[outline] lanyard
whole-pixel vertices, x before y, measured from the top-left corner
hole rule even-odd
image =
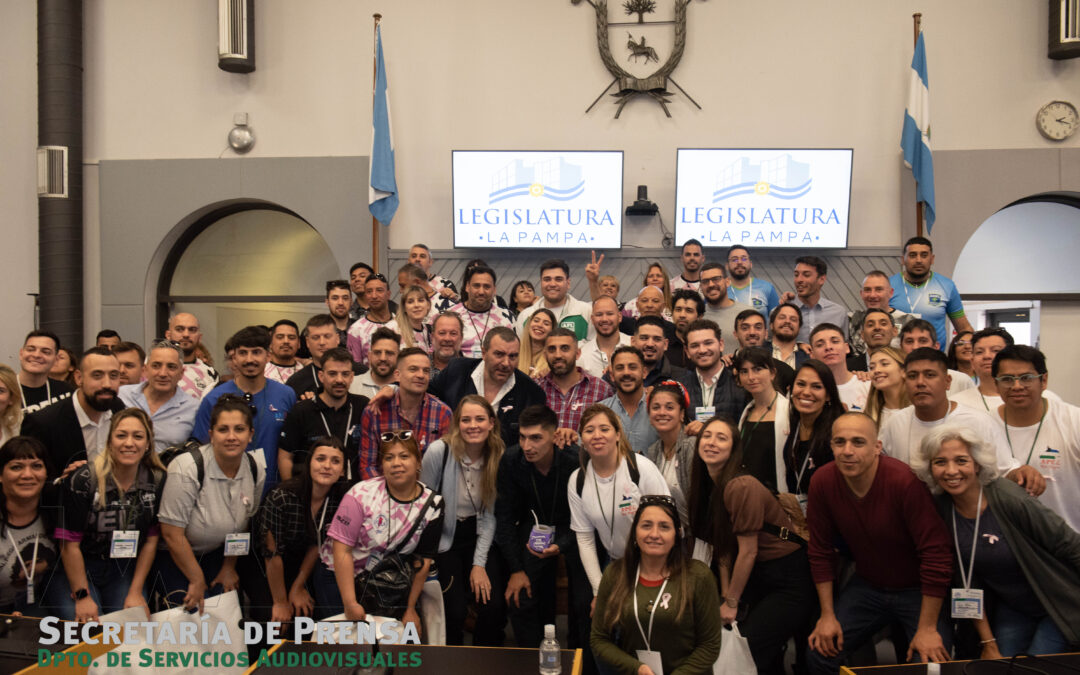
[[[348,445],[348,437],[352,428],[351,422],[353,414],[353,406],[346,395],[346,404],[349,408],[346,425],[341,439],[343,447]],[[327,421],[322,411],[319,413],[328,436],[335,437],[331,431]],[[346,478],[351,480],[351,463],[346,460]]]
[[[330,496],[324,497],[324,499],[319,522],[316,532],[318,546],[321,550],[322,542],[321,531],[324,523]]]
[[[19,551],[18,545],[11,533],[10,527],[5,528],[7,537],[12,545],[14,553],[24,572],[29,586],[33,587],[33,576],[32,572],[36,566],[40,533],[35,533],[34,545],[31,564],[28,568],[24,560]]]
[[[758,421],[753,424],[748,433],[744,430],[742,434],[742,440],[744,445],[748,438],[752,438],[752,435],[763,419],[772,409],[778,397],[778,393],[774,393],[774,396],[763,414],[760,416]],[[747,414],[747,421],[749,421],[749,411]]]
[[[651,651],[650,641],[654,618],[656,609],[659,604],[668,580],[666,576],[663,582],[659,589],[656,600],[653,603],[649,615],[648,633],[645,632],[640,621],[636,588],[634,592],[634,614],[637,625],[646,645],[646,650]],[[637,570],[637,579],[635,585],[640,584],[640,564]]]
[[[1029,464],[1045,419],[1046,414],[1048,410],[1048,404],[1044,399],[1043,404],[1043,413],[1040,418],[1039,423],[1026,460],[1024,464]],[[1007,418],[1007,405],[1003,412],[1005,431],[1007,441],[1012,452],[1012,444],[1008,429],[1009,429]]]
[[[977,504],[974,528],[972,538],[971,554],[966,576],[962,561],[962,554],[960,550],[956,521],[956,510],[954,505],[952,512],[952,521],[954,537],[954,542],[957,553],[957,559],[963,585],[965,590],[970,590],[971,583],[973,578],[973,570],[975,558],[975,554],[979,533],[979,525],[981,514],[982,495],[983,495],[981,485]]]
[[[550,521],[550,525],[555,525],[556,510],[558,493],[558,477],[559,471],[558,469],[557,458],[553,457],[553,462],[555,470],[555,488],[553,489],[552,506]],[[537,504],[545,521],[549,520],[546,513],[544,512],[542,502],[535,479],[535,469],[531,467],[530,478],[534,494],[536,498]]]
[[[916,305],[921,303],[923,299],[928,292],[930,282],[933,276],[933,272],[931,272],[922,286],[922,290],[916,298],[916,303],[912,303],[908,291],[909,288],[919,288],[911,284],[902,275],[902,283],[904,290],[906,300],[907,299],[909,307],[909,312],[914,313],[916,310]]]
[[[51,400],[51,393],[50,378],[46,377],[46,393],[45,404],[48,405]],[[25,412],[27,408],[27,398],[25,392],[25,388],[20,381],[19,385],[22,396],[22,408]]]
[[[488,330],[488,325],[490,321],[492,308],[485,312],[485,320],[482,334],[479,330],[478,331],[474,317],[474,313],[466,308],[472,328],[477,336],[477,341],[482,343]]]
[[[604,524],[609,525],[609,542],[613,543],[613,533],[615,509],[615,494],[616,490],[617,476],[613,475],[611,487],[612,491],[611,504],[611,515],[610,524],[604,513],[602,506],[598,484],[594,469],[593,476],[594,488],[596,492],[598,505]],[[618,466],[615,470],[618,471]]]
[[[796,494],[799,494],[802,478],[808,466],[811,454],[813,449],[808,447],[806,457],[803,462],[800,470],[797,475],[795,489]],[[797,445],[800,441],[795,441]]]

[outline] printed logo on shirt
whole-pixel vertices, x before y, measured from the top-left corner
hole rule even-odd
[[[627,516],[632,517],[636,512],[636,506],[632,494],[623,493],[622,497],[619,501],[618,506],[621,514]]]
[[[1059,450],[1048,447],[1044,452],[1039,455],[1039,468],[1042,470],[1059,470],[1062,466],[1062,460]]]
[[[764,302],[761,298],[757,297],[752,297],[751,302],[754,309],[762,309],[766,306]]]
[[[944,304],[941,294],[937,293],[928,293],[928,301],[931,306],[940,306]]]
[[[388,530],[388,520],[386,516],[381,514],[376,517],[373,530],[377,534],[382,534]]]

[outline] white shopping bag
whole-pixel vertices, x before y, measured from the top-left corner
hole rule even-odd
[[[421,637],[421,643],[429,645],[438,645],[442,646],[446,644],[446,631],[443,593],[437,577],[431,577],[425,583],[419,601],[419,613],[423,623],[423,633]]]
[[[751,653],[747,639],[742,637],[737,627],[737,622],[732,622],[730,631],[722,629],[722,641],[719,656],[713,667],[713,675],[756,675],[757,671]]]
[[[124,644],[113,650],[113,654],[128,653],[129,667],[118,666],[115,661],[100,656],[88,670],[88,675],[204,675],[208,672],[225,674],[234,673],[238,675],[246,670],[248,666],[238,665],[239,655],[247,653],[241,621],[242,615],[236,590],[224,594],[205,598],[205,614],[190,613],[181,606],[153,614],[149,620],[155,624],[155,644],[146,643],[144,632],[138,641]],[[229,642],[221,641],[216,644],[201,641],[205,622],[207,635],[212,638],[218,630],[217,625],[224,623]],[[181,624],[196,624],[196,644],[180,643]],[[157,666],[157,653],[176,652],[181,658],[174,667]],[[177,644],[166,644],[157,639],[162,625],[169,623],[177,640]],[[149,659],[141,652],[150,648],[154,653]],[[140,620],[145,621],[145,616],[140,608]],[[215,664],[209,669],[204,662]],[[228,668],[224,663],[235,664]]]

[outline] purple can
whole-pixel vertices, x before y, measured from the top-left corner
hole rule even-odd
[[[553,543],[555,532],[554,526],[535,524],[531,531],[529,539],[529,548],[539,553],[543,551]]]

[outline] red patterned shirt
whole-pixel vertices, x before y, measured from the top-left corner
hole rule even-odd
[[[359,469],[361,481],[381,475],[381,471],[378,461],[379,437],[383,432],[407,429],[413,430],[422,454],[432,442],[448,433],[452,420],[452,412],[449,407],[430,394],[425,394],[415,421],[403,416],[398,392],[392,398],[382,403],[365,408],[361,421],[361,434],[359,456]]]
[[[589,374],[581,368],[576,367],[581,379],[564,394],[554,382],[553,374],[549,372],[543,377],[535,380],[547,396],[547,405],[557,414],[559,427],[577,430],[583,411],[591,405],[615,394],[613,388],[606,382]]]

